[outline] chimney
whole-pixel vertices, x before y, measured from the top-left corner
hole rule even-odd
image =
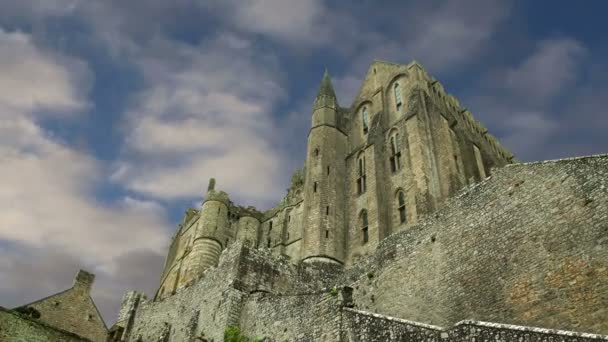
[[[94,281],[95,275],[81,269],[76,275],[74,283],[73,288],[78,288],[88,293],[90,293],[91,288]]]

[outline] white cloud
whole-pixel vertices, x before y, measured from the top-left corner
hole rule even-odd
[[[568,38],[540,41],[535,52],[529,56],[519,65],[506,71],[503,83],[506,89],[517,95],[521,96],[530,102],[541,103],[551,99],[560,93],[564,89],[570,86],[575,81],[580,70],[582,59],[586,53],[586,49],[576,40]]]
[[[280,150],[273,146],[276,125],[271,114],[274,103],[284,96],[276,63],[270,56],[258,56],[256,49],[248,49],[250,42],[234,35],[222,34],[195,47],[166,41],[157,41],[155,46],[145,48],[159,50],[169,49],[175,53],[167,56],[157,54],[140,62],[148,85],[137,97],[135,104],[127,114],[127,137],[123,158],[118,163],[113,179],[124,184],[134,191],[157,198],[191,198],[201,196],[208,179],[212,177],[217,179],[219,189],[225,190],[239,198],[257,203],[279,200],[283,186],[277,180],[283,172],[281,168],[283,162]]]
[[[0,298],[9,297],[16,293],[24,294],[19,278],[40,277],[41,283],[35,286],[40,292],[50,290],[44,281],[53,278],[49,272],[71,269],[80,265],[113,278],[118,284],[129,278],[129,274],[118,274],[118,260],[128,254],[143,251],[153,254],[164,254],[168,238],[165,210],[155,202],[128,197],[118,201],[106,203],[96,199],[95,189],[104,179],[104,165],[93,157],[56,140],[37,123],[40,115],[63,119],[62,114],[86,108],[86,99],[82,89],[88,89],[88,84],[82,82],[90,81],[86,64],[81,61],[37,47],[28,34],[0,32],[0,68],[6,72],[0,79],[0,87],[10,87],[0,92],[0,212],[0,255],[4,262],[0,263]],[[47,272],[39,272],[40,267],[19,267],[26,260],[18,256],[34,252],[37,257],[27,262],[39,262]],[[69,65],[57,61],[71,61]],[[71,284],[72,274],[66,281]],[[14,53],[21,54],[16,59]]]
[[[496,67],[477,85],[481,89],[470,101],[472,110],[477,118],[489,127],[491,132],[495,129],[499,132],[499,140],[520,159],[525,161],[567,157],[579,154],[588,154],[594,152],[583,152],[583,150],[598,152],[597,147],[592,147],[585,141],[586,137],[599,131],[602,125],[587,125],[599,117],[597,109],[601,107],[601,96],[595,98],[591,101],[583,100],[589,89],[580,89],[575,86],[584,67],[584,61],[587,51],[581,42],[568,38],[539,41],[529,53],[513,66]],[[569,91],[569,101],[565,103],[561,102],[560,94]],[[580,120],[584,120],[588,124],[580,125]],[[596,136],[596,141],[603,140]]]
[[[2,73],[0,80],[0,105],[3,111],[20,111],[31,112],[37,110],[51,109],[56,113],[64,113],[83,109],[86,104],[82,95],[87,90],[72,86],[76,83],[86,86],[87,82],[82,79],[90,77],[85,64],[76,59],[40,50],[33,44],[29,35],[19,32],[5,32],[0,27],[0,69]]]

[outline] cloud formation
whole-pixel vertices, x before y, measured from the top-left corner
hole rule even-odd
[[[257,50],[251,47],[249,41],[235,35],[223,34],[194,46],[168,41],[158,41],[157,45],[145,48],[160,51],[168,49],[174,54],[144,58],[140,64],[146,80],[146,86],[136,97],[135,103],[126,116],[124,156],[118,163],[113,178],[135,192],[156,198],[171,199],[200,197],[209,178],[216,177],[219,188],[252,201],[276,201],[281,194],[279,185],[275,182],[282,170],[281,152],[271,145],[275,127],[272,116],[273,104],[285,96],[276,61],[271,55],[257,55]]]
[[[0,190],[0,252],[3,261],[0,265],[0,294],[2,298],[29,299],[33,292],[41,294],[58,284],[68,286],[79,266],[114,277],[130,277],[118,274],[117,259],[140,250],[159,255],[167,246],[166,210],[154,202],[128,197],[107,203],[96,200],[95,188],[104,178],[104,165],[94,157],[76,149],[57,139],[39,124],[41,118],[65,117],[66,112],[73,114],[87,107],[86,95],[81,89],[86,89],[89,71],[85,62],[37,47],[28,34],[19,32],[9,33],[0,30],[0,69],[6,72],[0,80],[0,176],[2,183]],[[120,300],[120,291],[115,291],[115,303]],[[2,305],[19,305],[12,300]],[[68,273],[73,273],[69,277],[59,280]],[[37,291],[31,291],[34,284]]]

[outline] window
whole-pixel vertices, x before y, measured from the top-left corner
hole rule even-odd
[[[402,104],[401,92],[400,88],[399,83],[395,83],[394,88],[394,94],[396,107],[397,111],[400,111]]]
[[[357,183],[357,190],[358,194],[363,194],[366,190],[366,184],[365,163],[365,157],[363,156],[358,160],[359,168],[358,166]]]
[[[317,148],[316,147],[314,151],[314,155],[316,158],[319,154],[319,149]]]
[[[327,230],[325,231],[326,235],[325,233],[326,238],[329,238],[329,231]]]
[[[362,119],[363,129],[363,133],[366,134],[368,133],[369,121],[368,111],[367,106],[364,106],[362,110]]]
[[[272,229],[272,221],[269,221],[269,233]]]
[[[327,166],[327,173],[329,176],[330,172],[330,166]]]
[[[399,191],[398,196],[398,208],[397,208],[399,213],[400,223],[402,223],[406,222],[406,215],[405,200],[405,196],[403,192],[401,191]]]
[[[326,206],[326,215],[329,215],[329,206]]]
[[[368,221],[367,211],[365,210],[364,209],[361,213],[361,225],[363,241],[363,244],[367,243],[369,240]]]
[[[399,133],[393,133],[390,137],[390,145],[391,153],[390,157],[391,171],[394,172],[398,171],[401,167],[401,155],[400,140]]]
[[[315,192],[316,194],[317,190],[317,182],[314,182],[313,185],[313,192]]]

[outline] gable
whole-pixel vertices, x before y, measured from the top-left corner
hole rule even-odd
[[[23,306],[21,308],[27,307],[35,310],[41,315],[36,319],[49,325],[78,335],[89,339],[93,341],[105,341],[107,330],[106,325],[95,304],[90,296],[87,288],[75,286],[69,289]]]

